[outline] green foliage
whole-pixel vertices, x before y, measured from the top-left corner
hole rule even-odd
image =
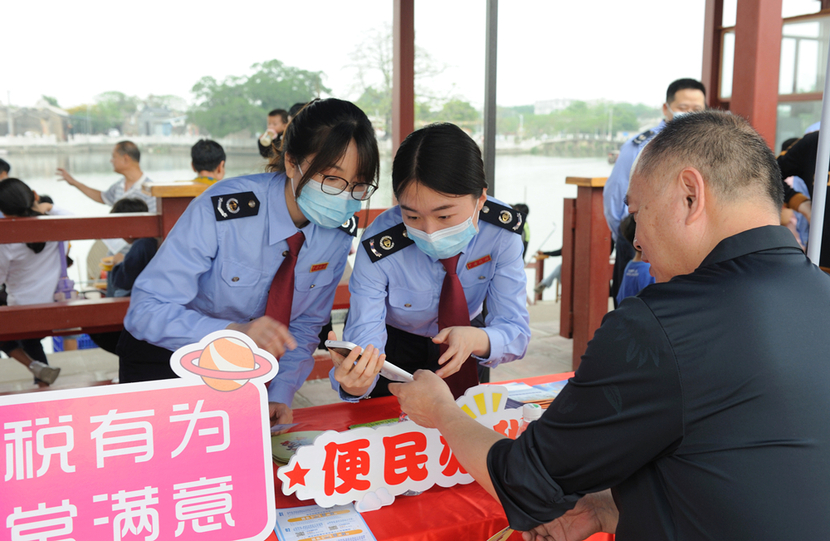
[[[450,122],[470,128],[480,127],[481,121],[480,113],[468,102],[458,99],[451,99],[443,104],[442,108],[436,113],[433,116],[434,121],[443,122]]]
[[[193,86],[192,90],[197,102],[188,115],[188,121],[206,130],[214,137],[221,137],[244,130],[256,133],[263,128],[267,112],[278,107],[288,109],[293,103],[309,101],[322,93],[332,91],[322,84],[322,72],[312,72],[284,65],[280,60],[274,60],[252,65],[254,73],[248,76],[230,76],[220,83],[210,76],[204,77]]]
[[[106,133],[112,129],[117,129],[123,133],[124,123],[137,111],[137,107],[140,101],[137,97],[127,95],[117,91],[108,91],[96,96],[95,103],[76,106],[67,110],[71,114],[83,122],[89,121],[89,125],[83,130],[92,133]]]
[[[57,107],[59,107],[58,102],[59,101],[55,98],[50,96],[42,95],[41,98],[52,106]]]
[[[635,131],[645,122],[661,116],[660,109],[639,104],[600,102],[590,104],[580,101],[574,101],[566,108],[544,115],[533,114],[533,106],[499,107],[497,111],[497,132],[501,134],[513,134],[525,137],[551,137],[569,135],[608,135],[609,125],[613,134],[622,131]]]

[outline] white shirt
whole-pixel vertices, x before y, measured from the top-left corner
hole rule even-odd
[[[61,272],[60,256],[57,242],[47,242],[43,250],[37,254],[24,243],[4,244],[0,245],[0,283],[5,283],[7,289],[9,306],[45,303],[54,302],[54,295]]]
[[[106,190],[101,192],[101,196],[104,203],[112,207],[119,199],[128,198],[137,198],[142,199],[146,202],[151,213],[156,213],[156,198],[143,190],[145,183],[153,182],[144,173],[131,187],[129,190],[125,190],[126,182],[126,178],[123,177]]]

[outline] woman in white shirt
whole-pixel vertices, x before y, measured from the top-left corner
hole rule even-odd
[[[24,243],[0,244],[0,283],[5,283],[8,296],[7,301],[9,306],[45,303],[53,302],[55,292],[61,272],[59,242]],[[53,383],[60,373],[60,368],[49,367],[39,339],[29,339],[0,342],[0,350],[26,366],[36,377],[40,386],[45,386]],[[15,178],[6,178],[0,182],[0,210],[4,218],[26,217],[43,215],[38,208],[36,194],[23,182]]]

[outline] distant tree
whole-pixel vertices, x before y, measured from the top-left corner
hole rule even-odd
[[[187,101],[180,97],[173,95],[155,95],[151,94],[144,100],[144,104],[149,107],[160,108],[165,108],[171,111],[183,111],[187,110]]]
[[[87,128],[90,133],[106,133],[112,129],[116,129],[123,133],[124,125],[137,110],[137,106],[140,101],[137,97],[127,95],[117,91],[108,91],[96,96],[94,104],[85,104],[66,109],[69,113],[80,119],[89,119],[89,124]]]
[[[480,124],[480,114],[470,103],[456,98],[445,102],[440,110],[434,116],[436,121],[451,122],[470,128],[475,127]]]
[[[42,95],[41,98],[52,106],[57,107],[59,107],[58,102],[59,101],[55,98],[50,96]]]
[[[393,65],[393,38],[390,24],[380,29],[376,28],[366,32],[366,37],[351,53],[352,62],[349,66],[357,70],[356,83],[352,90],[360,96],[355,103],[370,116],[382,118],[386,133],[391,133]],[[448,97],[438,95],[424,85],[425,81],[443,72],[446,67],[435,59],[424,49],[415,45],[415,82],[416,104],[426,104],[427,108],[416,106],[416,120],[422,123],[426,120],[418,116],[418,112],[430,111],[430,105],[443,101]]]
[[[292,103],[309,101],[323,93],[332,92],[322,84],[322,72],[312,72],[285,65],[277,59],[255,64],[251,68],[255,72],[248,76],[231,76],[220,82],[209,76],[204,77],[193,86],[192,91],[196,99],[196,105],[187,113],[190,122],[204,129],[214,137],[222,137],[245,129],[255,133],[262,129],[268,111],[279,107],[287,109]]]

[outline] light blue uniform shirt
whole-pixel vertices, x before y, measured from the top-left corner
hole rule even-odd
[[[298,231],[288,213],[285,200],[285,174],[267,173],[223,180],[212,186],[190,204],[154,257],[135,282],[130,308],[125,319],[125,328],[137,338],[170,350],[198,341],[209,333],[226,328],[231,323],[244,323],[264,315],[269,289],[288,247],[286,239]],[[310,223],[302,229],[305,237],[295,269],[295,285],[289,330],[299,345],[279,359],[279,373],[269,386],[269,401],[291,404],[294,394],[306,379],[313,366],[313,354],[319,342],[318,335],[321,328],[329,319],[336,287],[342,275],[353,237],[339,229],[325,229]],[[216,218],[211,197],[252,191],[261,204],[257,215],[220,221]]]
[[[371,344],[383,351],[387,340],[386,324],[416,335],[432,337],[438,333],[438,308],[441,290],[446,273],[441,262],[427,255],[413,244],[372,263],[362,244],[358,249],[354,267],[350,280],[350,311],[343,338],[362,347]],[[525,355],[530,337],[529,316],[526,305],[527,295],[521,235],[479,220],[477,233],[463,251],[458,263],[458,276],[463,287],[471,320],[482,312],[483,300],[487,299],[486,331],[490,342],[490,357],[480,363],[493,368],[504,362],[520,359]],[[368,238],[402,222],[400,207],[396,206],[381,214],[366,230],[363,239]],[[468,263],[479,262],[488,256],[492,260],[467,268]],[[333,389],[340,390],[331,370],[330,377]],[[343,400],[357,399],[340,391]],[[377,377],[365,396],[374,389]]]
[[[653,133],[650,137],[637,143],[638,135],[629,140],[621,147],[619,156],[607,180],[603,190],[603,197],[604,215],[613,239],[617,241],[621,221],[629,213],[625,202],[625,198],[627,191],[632,167],[639,153],[651,139],[665,127],[666,122],[662,120],[659,125],[650,129]]]

